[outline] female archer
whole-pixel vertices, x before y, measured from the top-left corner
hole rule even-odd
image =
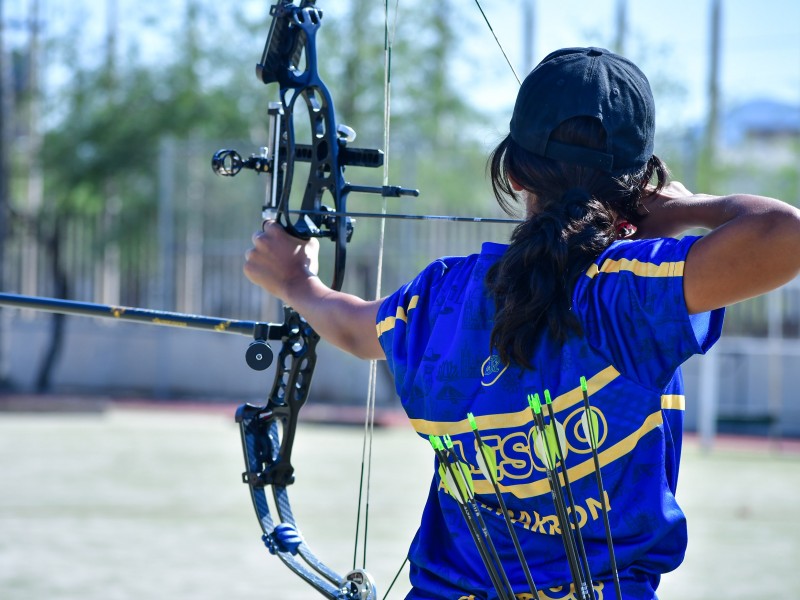
[[[544,455],[534,447],[535,424],[525,398],[548,391],[563,438],[563,456],[571,482],[579,528],[591,568],[592,598],[612,598],[612,567],[598,506],[607,503],[621,597],[636,600],[655,599],[660,576],[681,564],[687,543],[685,518],[674,498],[681,449],[684,394],[680,365],[692,355],[705,353],[720,336],[725,306],[770,291],[795,277],[800,269],[800,211],[778,200],[748,195],[714,196],[690,193],[681,183],[669,182],[666,165],[654,155],[655,104],[646,76],[629,60],[599,48],[569,48],[551,53],[529,74],[520,88],[507,136],[490,155],[489,169],[496,200],[510,214],[518,203],[526,215],[506,245],[485,242],[477,255],[437,259],[405,286],[378,302],[329,289],[317,276],[317,241],[298,241],[269,220],[255,236],[243,269],[249,279],[293,306],[327,340],[356,356],[388,360],[405,411],[420,435],[449,435],[461,460],[470,465],[483,516],[513,591],[522,599],[532,596],[491,489],[480,473],[468,414],[472,412],[486,442],[496,453],[498,483],[540,598],[568,598],[573,580],[555,519]],[[418,531],[410,549],[412,599],[498,598],[455,499],[436,473]],[[606,498],[600,498],[590,469],[591,449],[579,422],[582,376],[598,421],[597,441]],[[693,227],[710,230],[705,236],[680,235]]]

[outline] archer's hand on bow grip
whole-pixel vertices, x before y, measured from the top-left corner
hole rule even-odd
[[[261,231],[252,236],[253,247],[246,252],[243,270],[246,277],[252,282],[287,303],[292,304],[292,291],[298,289],[318,272],[319,241],[315,238],[304,240],[292,236],[274,221],[265,221]]]

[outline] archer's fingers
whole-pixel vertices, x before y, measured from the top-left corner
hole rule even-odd
[[[251,239],[254,246],[258,249],[267,251],[274,242],[275,240],[279,240],[280,233],[284,233],[283,228],[273,221],[265,221],[262,225],[262,230],[254,233]]]

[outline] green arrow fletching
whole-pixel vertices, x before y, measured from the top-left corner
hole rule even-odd
[[[478,428],[476,420],[473,414],[474,413],[469,412],[467,415],[471,428],[473,431],[477,431]]]
[[[558,442],[555,431],[551,425],[547,425],[544,430],[544,436],[538,429],[534,434],[534,445],[536,454],[542,461],[547,463],[548,468],[554,469],[557,461],[557,454],[556,445]]]
[[[461,489],[465,492],[465,498],[471,499],[475,496],[473,479],[469,469],[469,466],[461,461],[455,461],[454,470],[459,482],[462,487]]]

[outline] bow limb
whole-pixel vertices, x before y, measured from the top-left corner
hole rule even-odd
[[[282,346],[278,354],[274,382],[265,406],[243,405],[237,410],[236,419],[240,427],[246,470],[243,474],[243,481],[248,484],[255,512],[262,530],[262,539],[270,552],[278,556],[285,565],[325,597],[335,600],[372,600],[376,598],[374,582],[365,571],[354,570],[343,576],[339,574],[317,558],[302,536],[292,510],[288,489],[295,479],[291,456],[300,411],[307,400],[316,361],[316,346],[320,338],[298,313],[289,307],[285,307]],[[270,488],[277,519],[276,523],[271,512],[267,488]]]

